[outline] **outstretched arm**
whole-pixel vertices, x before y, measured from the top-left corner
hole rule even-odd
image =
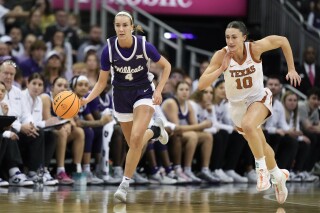
[[[287,38],[282,36],[272,35],[252,43],[252,51],[256,59],[259,59],[261,56],[261,54],[267,51],[279,48],[281,48],[285,57],[288,68],[288,73],[285,78],[289,81],[290,79],[290,84],[295,86],[300,85],[301,79],[301,78],[298,74],[295,69],[294,61],[291,47],[289,42]]]
[[[101,70],[99,76],[98,82],[97,82],[92,90],[89,95],[85,98],[81,99],[81,106],[82,106],[88,103],[97,97],[105,88],[107,84],[107,81],[109,77],[110,73],[109,71],[105,71]]]

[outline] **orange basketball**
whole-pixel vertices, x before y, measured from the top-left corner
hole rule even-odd
[[[67,119],[74,117],[79,112],[80,106],[80,100],[76,94],[70,91],[64,91],[62,92],[61,92],[55,96],[52,104],[53,110],[56,114],[58,116],[62,118]]]

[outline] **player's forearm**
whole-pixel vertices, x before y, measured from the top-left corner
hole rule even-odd
[[[165,67],[161,76],[161,78],[158,84],[156,89],[161,92],[162,92],[163,89],[169,77],[171,69],[171,65],[168,63],[169,64]]]
[[[95,85],[91,92],[90,93],[87,97],[86,100],[89,102],[96,98],[99,94],[100,95],[105,88],[107,84],[107,81],[109,76],[109,72],[101,71],[99,77],[98,81]]]
[[[293,70],[295,70],[293,55],[291,47],[288,40],[286,39],[288,38],[283,37],[283,42],[281,47],[287,63],[288,69],[288,71]]]
[[[215,80],[219,78],[219,77],[223,72],[223,71],[220,66],[220,68],[219,68],[213,72],[206,74],[205,72],[201,77],[200,75],[198,87],[199,90],[203,90],[211,85]]]

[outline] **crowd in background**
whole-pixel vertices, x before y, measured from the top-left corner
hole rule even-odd
[[[0,91],[1,115],[12,115],[18,117],[11,127],[2,131],[0,150],[0,186],[26,186],[41,182],[48,185],[74,185],[76,173],[84,173],[88,184],[116,184],[121,182],[127,146],[120,128],[112,114],[112,87],[109,82],[104,91],[98,98],[80,109],[79,114],[71,119],[63,122],[54,114],[51,105],[53,99],[60,91],[71,90],[81,98],[85,96],[97,81],[100,69],[100,53],[105,44],[101,39],[101,26],[91,26],[88,34],[81,29],[78,16],[57,9],[53,14],[48,0],[36,0],[28,13],[18,6],[11,10],[5,8],[0,0]],[[198,80],[190,78],[186,71],[181,68],[173,68],[163,91],[164,102],[156,110],[156,115],[166,118],[166,129],[170,136],[169,144],[164,145],[152,140],[147,146],[131,182],[138,184],[158,183],[156,184],[207,183],[257,182],[253,156],[245,140],[236,130],[229,116],[223,78],[219,79],[211,86],[202,91],[197,90]],[[320,173],[320,85],[320,67],[316,64],[316,49],[309,45],[304,51],[304,63],[296,68],[302,79],[302,83],[298,89],[308,97],[303,100],[291,91],[285,91],[282,85],[283,76],[269,76],[265,85],[273,92],[273,114],[267,121],[263,127],[267,137],[267,141],[275,151],[279,167],[291,170],[290,181],[297,182],[316,182]],[[155,75],[153,80],[156,85],[162,70],[154,63],[150,62],[150,71]],[[201,61],[199,72],[200,76],[209,64],[209,61]],[[71,163],[66,163],[66,159],[72,159]]]

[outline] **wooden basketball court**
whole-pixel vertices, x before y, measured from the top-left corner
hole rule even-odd
[[[128,202],[124,204],[114,201],[113,195],[118,186],[75,186],[71,187],[65,186],[46,187],[34,186],[33,188],[19,187],[0,188],[0,212],[20,213],[49,212],[53,212],[57,213],[68,212],[84,213],[88,212],[109,213],[113,212],[130,213],[158,213],[171,212],[194,213],[217,212],[258,212],[262,213],[266,212],[281,213],[287,212],[312,213],[320,212],[320,188],[319,183],[287,183],[289,194],[286,204],[280,205],[275,201],[275,196],[272,188],[267,191],[262,193],[258,193],[255,188],[255,184],[225,184],[217,186],[208,185],[194,186],[168,186],[160,185],[138,186],[131,186],[128,196]]]

